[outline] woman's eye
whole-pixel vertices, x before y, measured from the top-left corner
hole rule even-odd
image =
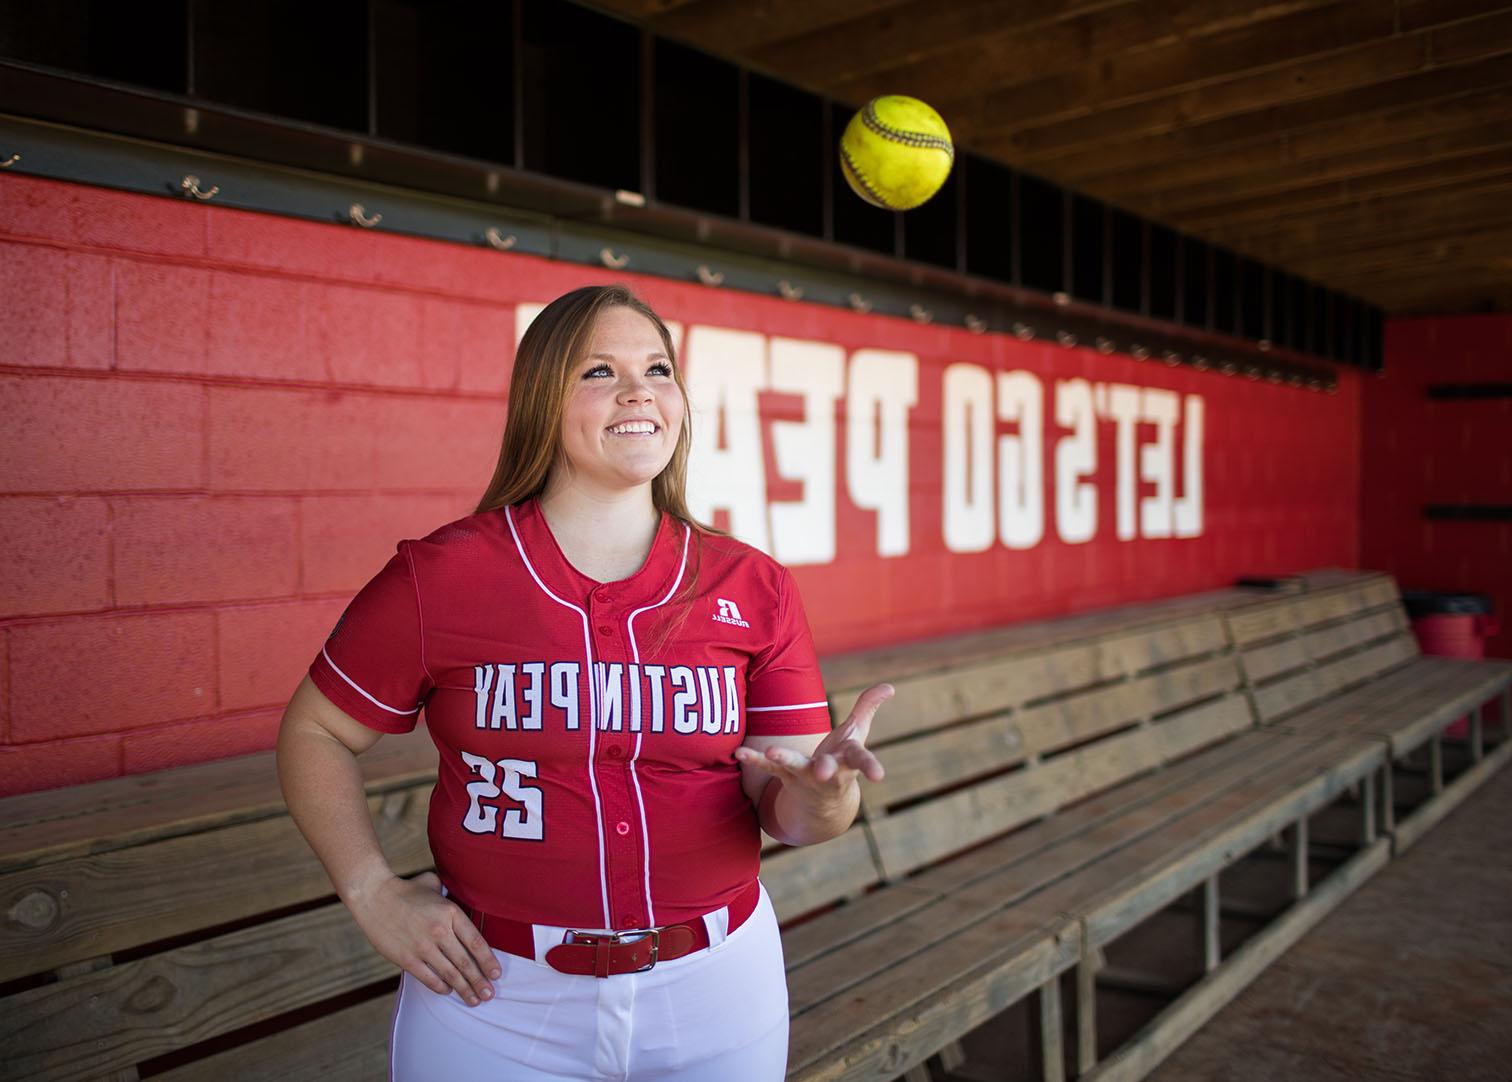
[[[649,373],[661,376],[670,376],[672,372],[670,365],[665,362],[659,362],[648,369]]]
[[[602,363],[584,372],[584,378],[593,378],[601,376],[612,376],[613,374],[608,365]]]

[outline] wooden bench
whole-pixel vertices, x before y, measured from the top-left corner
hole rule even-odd
[[[929,1060],[958,1063],[961,1038],[1024,999],[1032,1003],[1042,1077],[1138,1078],[1392,854],[1509,754],[1505,710],[1512,665],[1416,658],[1391,580],[1363,573],[1312,575],[1298,594],[1223,591],[826,660],[833,714],[843,719],[859,689],[883,676],[899,687],[872,734],[889,777],[866,791],[862,818],[847,834],[815,848],[766,851],[762,873],[783,922],[793,1016],[792,1079],[927,1078]],[[367,1079],[384,1077],[394,970],[367,946],[287,816],[269,754],[0,800],[0,1003],[1,1078]],[[1129,1042],[1099,1032],[1097,993],[1139,979],[1108,960],[1131,929],[1191,899],[1195,982]],[[361,760],[380,841],[402,875],[429,867],[424,818],[436,757],[424,733],[384,740]],[[1292,904],[1234,953],[1220,951],[1221,873],[1252,851],[1270,850],[1284,836]],[[1500,693],[1504,715],[1495,747],[1479,721],[1464,773],[1444,785],[1441,731],[1457,716]],[[1391,800],[1393,767],[1423,746],[1438,747],[1424,808],[1398,821]],[[1330,804],[1352,807],[1356,834],[1325,879],[1308,820]]]

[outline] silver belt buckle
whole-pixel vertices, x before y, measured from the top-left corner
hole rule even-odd
[[[580,943],[584,945],[595,946],[601,942],[607,942],[611,945],[627,945],[626,935],[651,939],[650,958],[646,965],[628,972],[639,973],[648,971],[656,965],[659,955],[660,928],[611,933],[583,932],[571,929],[566,930],[563,942],[569,944]],[[639,942],[640,938],[632,941]]]

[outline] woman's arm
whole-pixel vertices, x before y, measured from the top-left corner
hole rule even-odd
[[[292,818],[326,869],[337,892],[375,949],[440,995],[456,990],[471,1006],[493,994],[484,972],[496,980],[501,973],[485,940],[458,907],[441,896],[439,879],[430,871],[410,880],[399,879],[384,857],[368,809],[361,772],[356,756],[374,745],[382,735],[356,721],[329,700],[306,675],[293,696],[281,721],[276,754],[280,782]]]
[[[741,766],[743,788],[755,805],[762,830],[787,845],[808,845],[824,841],[843,833],[853,821],[859,807],[859,780],[862,775],[875,782],[883,778],[882,765],[864,745],[876,710],[895,693],[891,685],[879,684],[862,693],[846,722],[826,734],[780,737],[749,736],[734,754]]]

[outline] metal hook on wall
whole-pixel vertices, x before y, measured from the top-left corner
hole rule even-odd
[[[910,306],[910,316],[917,322],[921,324],[930,324],[933,319],[933,312],[916,303]]]
[[[802,298],[804,290],[800,287],[792,285],[789,281],[784,279],[777,283],[778,292],[785,300],[792,301],[796,301]]]
[[[868,301],[858,293],[852,292],[848,297],[849,304],[853,310],[861,314],[868,314],[872,309],[872,302]]]
[[[1011,330],[1015,337],[1022,341],[1028,341],[1034,339],[1035,335],[1034,328],[1022,322],[1015,322],[1012,326]]]
[[[21,155],[18,153],[12,153],[4,160],[0,162],[0,168],[10,168],[21,160]]]
[[[968,313],[964,318],[964,323],[968,331],[974,334],[981,334],[985,332],[987,328],[986,321],[974,315]]]
[[[490,246],[499,251],[506,251],[514,247],[517,242],[517,238],[513,233],[505,237],[500,229],[490,226],[485,231],[485,239]]]
[[[183,177],[179,186],[182,193],[186,196],[204,200],[208,200],[214,197],[220,190],[218,186],[213,186],[206,190],[200,189],[200,179],[196,176],[191,174]]]
[[[1077,346],[1079,340],[1076,334],[1062,330],[1057,332],[1056,337],[1058,344],[1068,348]]]
[[[370,216],[366,215],[365,208],[359,203],[352,203],[348,210],[348,218],[354,224],[364,228],[374,228],[382,219],[382,213],[376,213]]]
[[[724,280],[724,276],[722,272],[714,272],[706,264],[700,264],[696,269],[697,275],[701,283],[707,286],[714,287],[721,285]]]
[[[629,254],[617,255],[607,246],[601,249],[599,257],[603,265],[611,269],[622,269],[628,265],[630,258]]]

